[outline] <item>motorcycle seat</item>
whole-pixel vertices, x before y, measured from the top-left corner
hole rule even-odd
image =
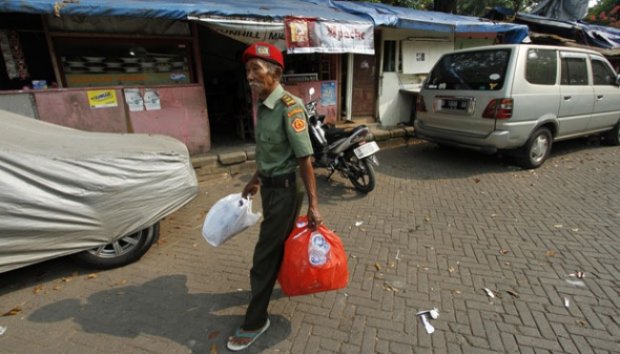
[[[331,142],[341,138],[347,137],[351,135],[360,130],[368,128],[364,125],[360,125],[352,129],[336,128],[331,128],[327,130],[326,135],[327,140]]]
[[[348,135],[345,130],[346,129],[341,128],[337,128],[333,127],[335,128],[329,128],[325,133],[326,137],[329,141],[333,141],[339,139]]]

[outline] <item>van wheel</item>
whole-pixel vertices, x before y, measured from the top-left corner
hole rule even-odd
[[[614,127],[613,129],[604,134],[604,139],[605,143],[611,145],[616,146],[620,145],[620,122],[618,122]]]
[[[550,152],[552,144],[552,136],[550,130],[544,127],[536,130],[530,137],[526,143],[522,148],[522,150],[519,155],[519,165],[524,168],[529,169],[539,168],[547,158]]]

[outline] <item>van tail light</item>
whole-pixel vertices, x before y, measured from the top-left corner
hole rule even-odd
[[[420,95],[418,95],[416,99],[416,112],[427,112],[423,97]]]
[[[490,101],[486,107],[482,115],[483,118],[498,119],[508,119],[512,117],[513,107],[513,99],[507,98],[503,98],[499,99],[495,99]]]

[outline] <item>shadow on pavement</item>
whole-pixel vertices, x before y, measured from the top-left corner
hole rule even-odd
[[[35,287],[48,282],[52,282],[67,277],[73,277],[80,276],[92,273],[97,270],[85,268],[72,261],[69,257],[62,257],[15,269],[4,273],[0,273],[0,297],[6,294],[26,288],[31,287]]]
[[[378,156],[381,165],[378,169],[379,172],[395,177],[419,180],[452,179],[466,178],[487,173],[496,173],[509,172],[521,169],[511,164],[510,159],[502,159],[494,154],[485,154],[470,150],[442,146],[423,141],[413,145],[391,149],[389,152],[380,152]]]
[[[326,169],[315,169],[315,172],[317,184],[317,193],[319,194],[320,204],[333,205],[337,205],[342,202],[364,199],[367,195],[367,194],[357,191],[352,184],[347,178],[343,177],[337,171],[332,175],[328,181],[327,177],[329,174]]]
[[[489,173],[512,173],[523,169],[517,165],[515,158],[506,153],[490,154],[485,154],[462,148],[447,147],[419,140],[418,144],[390,149],[389,152],[383,151],[379,152],[378,157],[381,165],[376,171],[397,178],[417,179],[421,181],[430,180],[467,178]],[[554,143],[549,158],[542,167],[559,160],[569,159],[572,152],[591,149],[595,154],[600,144],[589,139],[577,139]]]
[[[68,299],[44,306],[28,316],[28,320],[41,323],[51,323],[71,319],[80,326],[83,331],[89,333],[101,333],[121,337],[134,338],[142,334],[170,339],[198,353],[209,353],[214,343],[219,352],[224,352],[227,338],[242,321],[244,316],[228,314],[226,309],[247,304],[250,296],[248,291],[216,294],[190,294],[186,285],[187,278],[183,275],[171,275],[157,278],[138,286],[117,287],[96,293],[84,300],[76,299]],[[270,316],[271,328],[245,352],[257,352],[270,348],[288,337],[291,331],[290,321],[282,316]],[[284,296],[280,291],[275,291],[272,299]]]

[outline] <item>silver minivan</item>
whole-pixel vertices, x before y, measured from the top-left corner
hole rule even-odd
[[[564,47],[516,44],[479,47],[445,54],[435,65],[426,80],[418,97],[415,130],[417,136],[441,144],[469,148],[491,153],[506,149],[515,154],[520,165],[526,168],[536,168],[543,164],[549,154],[553,142],[583,136],[602,134],[605,142],[615,145],[620,144],[620,78],[606,59],[595,51]]]

